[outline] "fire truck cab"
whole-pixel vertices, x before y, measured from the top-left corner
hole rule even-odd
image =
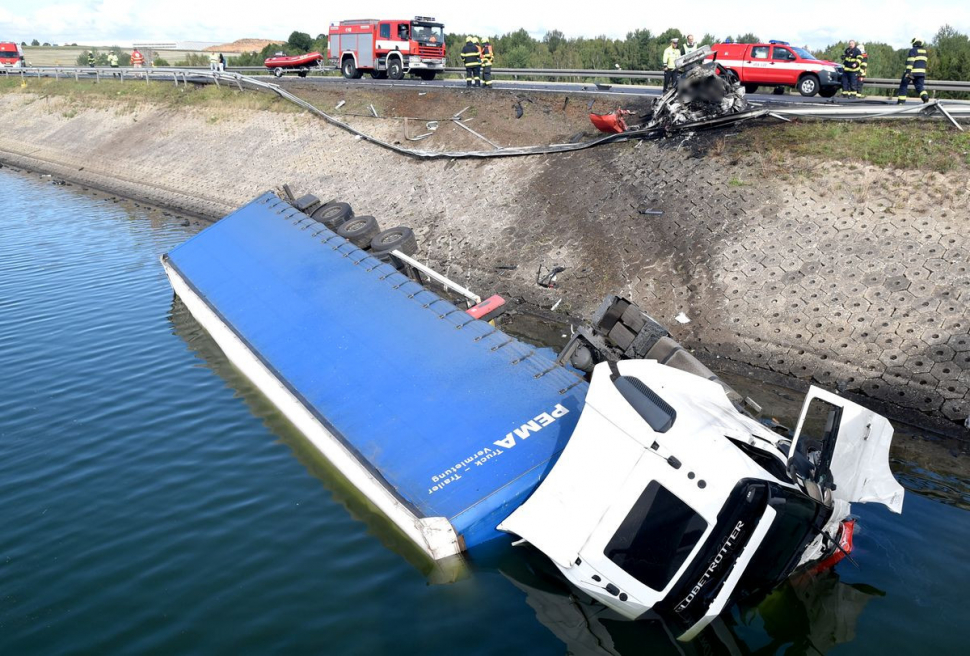
[[[25,65],[23,52],[20,45],[14,42],[0,42],[0,68],[20,68]]]
[[[359,79],[366,71],[375,79],[388,78],[398,80],[410,73],[424,80],[432,80],[438,72],[443,72],[445,63],[445,44],[443,26],[432,17],[417,16],[413,19],[387,20],[363,19],[342,21],[329,27],[329,61],[334,66],[339,66],[344,77],[348,79]]]

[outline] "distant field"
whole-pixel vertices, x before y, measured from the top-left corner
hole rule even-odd
[[[75,64],[79,55],[88,51],[92,47],[78,46],[61,46],[57,47],[31,46],[23,47],[25,57],[29,65],[40,66],[67,66]],[[157,53],[170,63],[174,63],[183,60],[188,54],[199,54],[208,57],[209,53],[195,50],[158,50]],[[121,65],[127,65],[128,61],[122,61]],[[106,50],[106,48],[94,47],[99,50]],[[147,57],[148,53],[143,52]]]

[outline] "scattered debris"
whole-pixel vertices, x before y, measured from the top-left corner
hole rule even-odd
[[[346,104],[346,101],[345,100],[341,100],[335,107],[335,109],[339,109]]]
[[[566,267],[562,266],[554,266],[544,277],[542,274],[543,267],[541,263],[537,271],[536,280],[538,286],[550,289],[556,288],[556,282],[558,274],[566,270]]]
[[[645,209],[638,210],[639,214],[644,215],[663,215],[663,211],[659,210]]]
[[[563,299],[559,298],[551,307],[551,311],[556,311]]]
[[[524,112],[523,108],[520,102],[516,102],[513,107],[515,114],[515,119],[519,119],[523,116]]]
[[[375,118],[379,118],[378,112],[376,110],[373,105],[374,104],[370,104],[369,107],[372,113]]]
[[[691,320],[684,312],[680,312],[675,318],[676,321],[681,324],[686,324],[691,322]]]
[[[509,270],[507,271],[517,270],[518,266],[517,264],[513,264],[511,265],[496,265],[494,268],[497,270]]]

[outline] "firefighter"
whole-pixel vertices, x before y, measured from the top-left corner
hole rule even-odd
[[[486,89],[492,89],[492,69],[494,61],[494,51],[489,38],[487,37],[482,40],[481,47],[482,77],[482,83]]]
[[[144,57],[137,48],[133,50],[130,56],[130,63],[132,67],[137,68],[142,68],[144,64]]]
[[[87,65],[92,68],[95,67],[95,57],[92,51],[88,51],[87,54]]]
[[[864,97],[862,92],[865,79],[867,75],[868,65],[868,56],[866,52],[864,44],[858,44],[858,48],[861,54],[860,59],[860,69],[857,75],[856,86],[856,96],[860,98]]]
[[[678,47],[679,38],[671,38],[670,45],[664,52],[662,57],[664,76],[664,82],[663,91],[666,92],[673,83],[675,78],[675,62],[680,56],[680,51]]]
[[[697,50],[698,46],[695,42],[694,35],[689,33],[686,38],[686,41],[682,48],[682,54],[685,55],[689,54]]]
[[[909,84],[913,83],[923,103],[927,103],[929,99],[928,93],[924,90],[927,60],[927,53],[923,41],[917,37],[911,40],[912,47],[908,55],[906,63],[906,70],[901,80],[897,95],[897,103],[902,104],[906,102]]]
[[[861,61],[861,53],[857,47],[855,40],[850,40],[843,54],[842,95],[845,98],[851,98],[856,97],[857,76],[860,69]]]
[[[467,35],[465,44],[461,51],[461,56],[465,66],[466,72],[466,87],[481,87],[481,54],[475,37]]]

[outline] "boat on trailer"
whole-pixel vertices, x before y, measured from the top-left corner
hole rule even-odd
[[[765,593],[797,571],[832,566],[852,549],[851,502],[878,502],[900,513],[904,494],[887,466],[892,427],[884,417],[840,396],[811,387],[793,435],[781,434],[755,417],[756,404],[739,396],[678,344],[663,327],[627,299],[610,297],[556,358],[506,334],[487,320],[492,316],[439,295],[422,283],[403,252],[380,252],[352,243],[318,220],[346,210],[314,209],[265,193],[161,257],[175,293],[228,357],[389,520],[432,560],[444,560],[498,538],[530,545],[547,556],[573,585],[629,619],[658,615],[677,628],[679,640],[690,640],[733,601]]]
[[[302,77],[306,77],[311,68],[318,66],[324,58],[321,53],[314,51],[315,52],[292,56],[286,56],[281,52],[264,60],[264,66],[273,73],[276,77],[280,77],[287,72],[296,72]]]

